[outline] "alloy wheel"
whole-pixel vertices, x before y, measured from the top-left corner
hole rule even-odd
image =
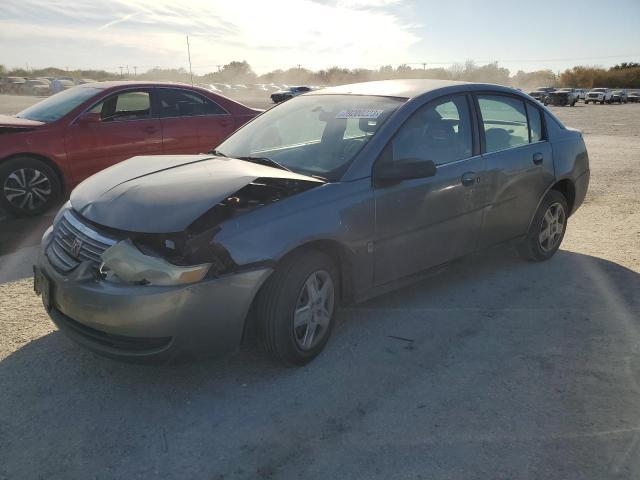
[[[560,203],[556,202],[549,206],[542,220],[539,236],[539,242],[543,251],[549,251],[554,249],[560,241],[565,228],[566,216],[563,206]]]
[[[10,173],[5,179],[3,187],[3,192],[6,199],[11,205],[21,210],[33,211],[37,209],[48,202],[52,193],[51,181],[47,175],[40,170],[32,168],[21,168]]]
[[[293,321],[293,333],[298,348],[305,351],[310,350],[320,343],[328,332],[335,301],[335,288],[330,274],[322,269],[312,273],[304,283],[298,296]]]

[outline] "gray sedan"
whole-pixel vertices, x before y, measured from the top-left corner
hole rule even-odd
[[[303,365],[320,353],[329,338],[339,303],[361,301],[416,280],[439,266],[477,250],[511,240],[525,258],[534,261],[550,260],[561,244],[569,217],[583,202],[589,183],[588,155],[580,132],[565,127],[552,113],[524,93],[493,85],[423,80],[399,80],[340,86],[302,95],[265,112],[232,135],[208,155],[136,157],[104,170],[78,185],[45,234],[35,273],[35,287],[54,322],[75,341],[101,354],[128,360],[169,360],[190,354],[222,354],[236,349],[250,331],[256,332],[268,351],[289,364]]]

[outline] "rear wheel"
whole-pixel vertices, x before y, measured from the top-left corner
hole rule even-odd
[[[31,216],[40,214],[51,208],[60,197],[62,188],[59,177],[51,167],[41,160],[30,157],[17,157],[0,164],[0,205],[18,216]]]
[[[555,190],[550,190],[540,205],[529,228],[526,238],[518,245],[518,250],[521,256],[526,259],[532,261],[541,261],[550,259],[559,248],[565,234],[568,215],[568,209],[567,202],[563,194]]]
[[[333,326],[333,320],[339,289],[339,280],[335,266],[331,258],[324,253],[314,250],[307,250],[293,253],[281,263],[264,285],[256,298],[253,311],[256,316],[257,328],[265,349],[275,357],[288,364],[295,365],[304,365],[317,356],[327,343]]]

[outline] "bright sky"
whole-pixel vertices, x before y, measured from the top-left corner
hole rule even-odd
[[[300,65],[314,70],[331,66],[376,68],[381,65],[411,63],[442,66],[472,58],[478,63],[495,61],[513,71],[549,68],[556,71],[578,64],[610,66],[621,61],[640,61],[640,0],[599,1],[585,0],[580,1],[460,0],[439,1],[423,0],[32,0],[0,0],[0,63],[9,66],[95,68],[117,71],[121,65],[137,66],[139,72],[155,66],[188,68],[185,35],[189,34],[194,72],[204,73],[233,60],[247,60],[258,73]]]

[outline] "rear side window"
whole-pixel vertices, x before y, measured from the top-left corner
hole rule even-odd
[[[488,153],[524,145],[529,143],[529,134],[526,111],[524,102],[515,98],[498,95],[477,95],[485,134],[486,149]]]
[[[472,156],[472,125],[467,101],[465,96],[458,96],[451,98],[437,100],[426,105],[417,110],[400,128],[391,142],[393,161],[414,160],[432,160],[436,165],[440,165],[467,158]]]
[[[533,143],[544,140],[543,128],[542,123],[542,112],[537,108],[527,103],[526,106],[528,115],[531,143]]]
[[[160,117],[166,117],[200,116],[207,115],[222,115],[227,113],[224,109],[211,100],[193,92],[188,92],[184,90],[159,88],[158,93],[160,108]]]

